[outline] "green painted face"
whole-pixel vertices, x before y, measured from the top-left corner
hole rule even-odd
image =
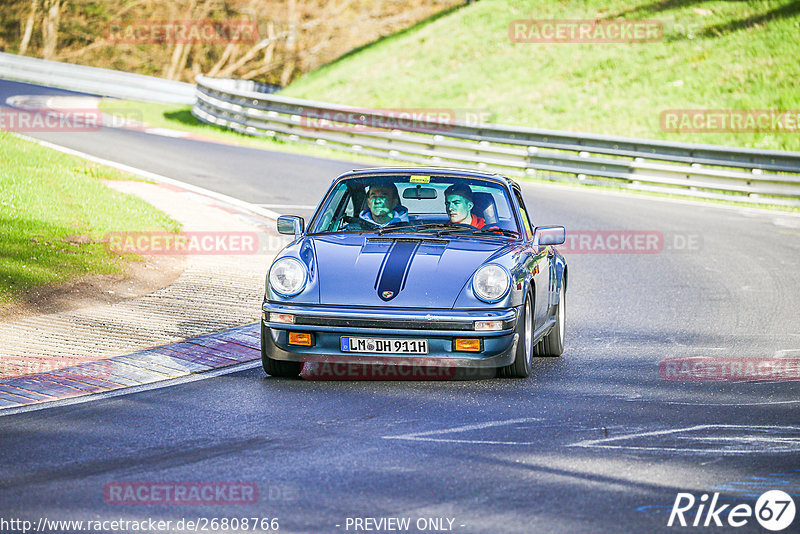
[[[471,201],[460,195],[456,194],[446,195],[445,202],[445,207],[451,223],[472,224],[471,211],[474,205]]]
[[[370,189],[367,199],[369,208],[373,218],[378,224],[383,224],[391,220],[395,205],[392,193],[387,189],[379,187],[375,187]]]

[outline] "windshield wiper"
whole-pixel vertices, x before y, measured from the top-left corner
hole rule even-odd
[[[421,225],[413,224],[407,224],[400,226],[395,226],[383,227],[378,230],[379,236],[385,233],[402,232],[411,229],[415,232],[425,231],[433,229],[446,228],[451,226],[443,223],[435,223],[433,224],[425,224]]]
[[[412,224],[408,224],[397,226],[383,227],[378,229],[378,234],[406,232],[413,233],[421,233],[434,232],[439,236],[451,234],[467,232],[472,235],[489,236],[497,236],[518,237],[519,233],[514,231],[498,228],[483,228],[479,229],[467,224],[459,223],[455,224],[451,223],[429,223],[420,225]]]
[[[519,232],[504,229],[500,228],[482,228],[476,230],[473,234],[486,234],[484,235],[499,234],[504,236],[513,237],[519,237]]]
[[[385,233],[390,233],[398,231],[404,231],[410,228],[414,228],[416,226],[412,224],[404,224],[406,225],[401,225],[386,227],[379,227],[377,230],[378,234],[381,235]]]
[[[451,223],[438,223],[434,224],[429,224],[419,228],[424,231],[436,231],[437,234],[449,233],[454,231],[463,230],[471,228],[471,226],[466,224],[458,223],[455,224]]]
[[[461,232],[468,232],[470,236],[491,237],[497,237],[501,236],[514,237],[520,236],[517,232],[494,227],[492,228],[476,228],[469,225],[457,225],[459,226],[448,225],[448,227],[438,231],[437,235],[451,234]]]

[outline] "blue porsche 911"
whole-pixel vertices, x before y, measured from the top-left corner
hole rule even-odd
[[[299,376],[305,362],[392,362],[454,368],[496,368],[498,376],[524,378],[530,374],[534,356],[561,356],[564,344],[567,262],[554,246],[565,242],[565,229],[561,226],[533,227],[518,184],[501,175],[466,170],[421,168],[383,168],[351,171],[335,179],[307,225],[300,216],[281,216],[277,223],[279,233],[293,235],[295,239],[278,254],[268,272],[262,318],[261,341],[263,366],[267,374],[280,377]]]

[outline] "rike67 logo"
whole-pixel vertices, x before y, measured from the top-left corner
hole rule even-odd
[[[754,507],[748,504],[739,504],[732,507],[728,504],[718,505],[719,493],[714,493],[709,502],[709,494],[703,494],[698,500],[692,493],[678,493],[671,511],[667,526],[723,527],[725,522],[729,527],[743,527],[754,517],[763,528],[772,531],[781,531],[789,527],[794,520],[796,511],[795,504],[791,496],[785,492],[778,490],[771,490],[762,494],[756,502]]]

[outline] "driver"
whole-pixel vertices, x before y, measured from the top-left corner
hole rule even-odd
[[[485,227],[485,220],[477,216],[471,212],[474,205],[472,189],[466,184],[454,184],[445,189],[445,206],[450,224],[465,224],[480,228]]]
[[[396,223],[409,222],[408,213],[408,209],[400,204],[400,200],[398,190],[395,184],[391,182],[380,182],[370,186],[367,196],[367,200],[368,208],[362,211],[359,216],[359,218],[381,227]]]

